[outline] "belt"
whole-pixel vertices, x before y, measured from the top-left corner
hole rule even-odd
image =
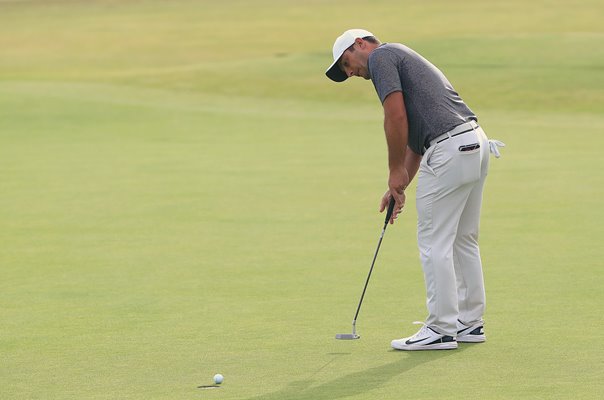
[[[427,149],[433,146],[438,143],[442,142],[452,137],[460,135],[471,131],[480,126],[473,120],[466,123],[457,126],[451,130],[431,140],[426,148]]]

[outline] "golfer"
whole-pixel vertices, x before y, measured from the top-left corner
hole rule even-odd
[[[389,176],[388,189],[381,200],[380,212],[384,211],[392,196],[396,202],[391,225],[405,206],[405,190],[419,170],[416,201],[418,216],[418,244],[426,284],[428,316],[420,330],[411,336],[391,341],[392,348],[402,350],[455,349],[459,342],[484,342],[483,316],[485,309],[485,294],[481,261],[478,243],[479,223],[483,188],[488,169],[489,147],[498,156],[497,145],[502,146],[501,142],[490,143],[478,123],[477,117],[461,98],[441,71],[420,55],[408,47],[397,43],[382,43],[370,32],[360,29],[350,29],[337,38],[333,46],[333,62],[326,72],[327,77],[339,83],[354,75],[372,81],[384,110],[384,127],[388,151]]]

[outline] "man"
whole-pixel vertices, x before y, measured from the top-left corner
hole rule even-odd
[[[488,170],[489,146],[498,155],[496,144],[502,146],[500,142],[489,143],[485,134],[477,123],[478,119],[463,101],[442,72],[420,55],[402,44],[383,44],[370,32],[360,29],[345,31],[333,44],[333,62],[325,73],[332,81],[341,82],[352,76],[357,76],[373,82],[384,109],[384,129],[387,143],[389,168],[388,189],[381,200],[380,213],[384,210],[393,196],[395,200],[395,210],[389,223],[394,223],[405,203],[405,190],[419,170],[416,201],[418,216],[418,242],[425,280],[429,315],[416,335],[392,341],[392,348],[403,350],[456,349],[459,342],[484,342],[483,315],[485,308],[485,295],[481,262],[478,244],[479,221],[483,187]]]

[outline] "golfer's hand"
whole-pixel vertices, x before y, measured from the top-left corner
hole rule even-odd
[[[380,207],[380,213],[388,206],[391,197],[395,198],[395,204],[394,211],[390,220],[390,224],[393,224],[404,207],[406,198],[404,191],[409,183],[409,177],[406,169],[404,168],[398,171],[391,171],[389,178],[389,189],[383,196]]]
[[[390,190],[387,190],[384,195],[381,201],[380,208],[380,213],[384,211],[389,205],[390,202],[391,194]],[[402,211],[402,206],[399,206],[397,202],[395,205],[392,216],[390,220],[390,224],[393,224],[394,222],[398,217],[398,216]],[[404,192],[402,196],[403,198],[403,203],[404,205],[405,197]]]

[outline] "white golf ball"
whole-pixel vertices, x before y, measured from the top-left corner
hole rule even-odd
[[[220,374],[216,374],[213,378],[215,383],[217,384],[221,384],[224,380],[224,379],[223,375]]]

